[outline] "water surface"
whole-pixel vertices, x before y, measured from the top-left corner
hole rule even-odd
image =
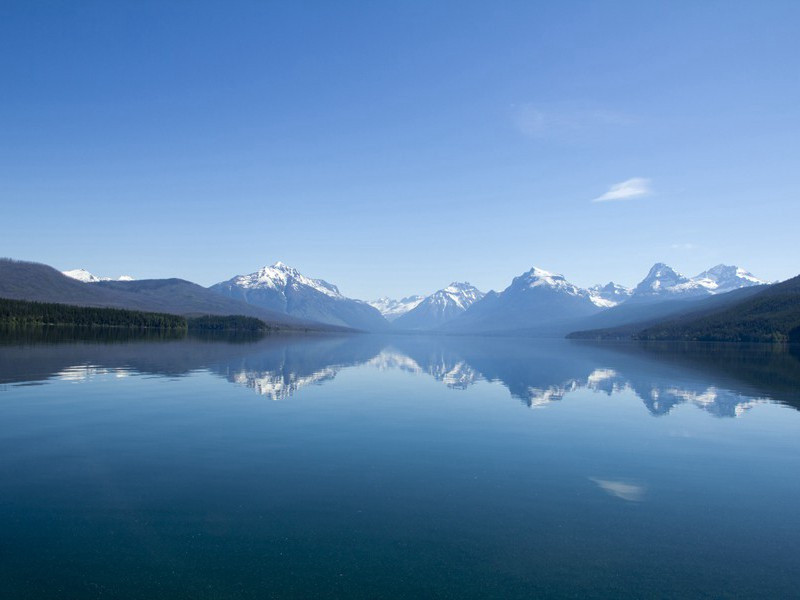
[[[8,598],[254,598],[277,597],[402,598],[658,597],[669,598],[771,598],[796,596],[800,583],[800,363],[796,351],[768,346],[591,344],[551,340],[353,336],[324,336],[235,340],[95,338],[64,336],[5,340],[0,349],[0,591]]]

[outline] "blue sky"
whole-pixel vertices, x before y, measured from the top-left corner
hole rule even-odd
[[[0,207],[4,221],[0,255],[44,262],[63,269],[81,267],[102,275],[177,276],[208,285],[280,260],[337,284],[348,295],[364,298],[430,292],[458,279],[485,289],[503,289],[513,277],[534,265],[561,273],[580,286],[611,280],[635,285],[656,260],[691,275],[720,262],[738,264],[769,280],[800,274],[800,76],[800,2],[509,2],[303,3],[233,2],[7,2],[0,3]]]

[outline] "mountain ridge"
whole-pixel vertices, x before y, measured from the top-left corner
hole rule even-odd
[[[222,295],[250,304],[299,318],[340,326],[369,331],[382,331],[388,329],[389,323],[378,310],[364,301],[352,299],[343,295],[336,286],[324,280],[307,277],[294,268],[279,261],[249,274],[235,276],[230,279],[211,286],[210,289]]]
[[[415,307],[396,319],[393,324],[397,328],[411,330],[420,330],[433,329],[448,322],[467,311],[471,306],[483,298],[485,294],[467,282],[452,282],[451,284],[426,297]]]
[[[325,329],[322,324],[295,318],[235,301],[194,283],[176,278],[158,280],[82,282],[69,277],[52,267],[39,263],[0,259],[0,298],[93,307],[102,307],[174,314],[184,316],[221,315],[239,315],[257,318],[272,326],[301,329]]]

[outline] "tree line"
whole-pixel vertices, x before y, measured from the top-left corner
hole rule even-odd
[[[48,303],[0,298],[0,326],[7,328],[38,326],[107,327],[137,329],[220,331],[266,332],[274,329],[257,318],[236,315],[226,316],[208,315],[189,318],[173,314],[100,307],[92,307],[53,303]]]

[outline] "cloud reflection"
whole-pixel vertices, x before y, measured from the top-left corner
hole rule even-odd
[[[630,502],[639,502],[643,501],[645,493],[645,487],[641,485],[636,484],[619,480],[612,480],[593,477],[589,477],[589,480],[598,485],[605,492],[614,497]]]

